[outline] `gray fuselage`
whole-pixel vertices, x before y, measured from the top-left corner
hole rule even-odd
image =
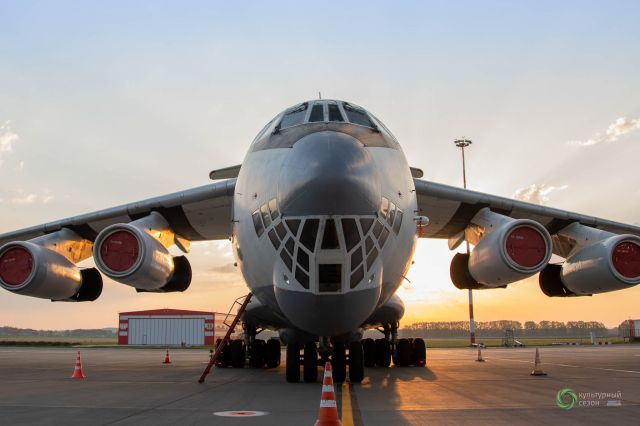
[[[301,122],[287,127],[281,126],[293,108],[275,117],[256,138],[245,158],[235,186],[234,205],[233,251],[247,284],[261,304],[287,320],[295,328],[320,336],[335,336],[356,330],[396,292],[410,265],[417,239],[414,219],[417,209],[415,190],[410,169],[403,152],[394,137],[374,116],[368,115],[370,126],[344,121],[329,121],[328,107],[333,103],[340,106],[341,117],[349,117],[351,105],[330,101],[314,101],[314,108],[324,107],[324,120],[310,122],[311,107]]]

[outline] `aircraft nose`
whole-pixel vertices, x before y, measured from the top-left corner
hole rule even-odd
[[[381,197],[379,180],[371,153],[355,138],[340,132],[324,131],[307,135],[295,143],[284,164],[278,187],[278,195],[280,210],[286,216],[323,215],[349,215],[372,214],[378,210]]]

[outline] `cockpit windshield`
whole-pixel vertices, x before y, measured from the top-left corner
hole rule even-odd
[[[285,113],[279,125],[279,128],[282,129],[294,126],[303,123],[305,118],[308,107],[308,103],[305,102],[291,109]]]
[[[377,118],[360,106],[344,101],[319,99],[298,104],[277,115],[272,121],[267,124],[254,140],[252,146],[253,150],[290,147],[298,140],[306,134],[325,130],[338,131],[348,134],[358,139],[368,146],[376,146],[394,148],[398,147],[397,141],[391,133]]]
[[[374,128],[376,127],[363,109],[354,106],[346,102],[342,104],[349,121],[354,124],[358,124],[364,126]]]
[[[290,109],[285,112],[277,128],[284,129],[298,125],[307,123],[322,122],[346,122],[375,129],[378,128],[375,122],[363,108],[357,106],[347,102],[317,100],[312,102],[306,102]]]

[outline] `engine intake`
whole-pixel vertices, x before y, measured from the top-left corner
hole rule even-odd
[[[510,283],[524,279],[541,271],[552,257],[552,240],[547,230],[540,224],[534,221],[525,219],[514,219],[492,212],[488,209],[483,209],[472,219],[471,224],[465,231],[465,239],[476,246],[469,255],[457,253],[452,262],[450,270],[451,278],[455,286],[461,289],[481,289],[503,287]]]
[[[541,289],[546,295],[552,297],[585,296],[628,288],[640,284],[640,238],[632,235],[614,235],[594,243],[580,248],[571,255],[562,266],[558,265],[549,265],[540,275],[539,281]]]
[[[127,224],[118,224],[107,227],[97,236],[93,249],[95,263],[99,270],[107,276],[120,283],[134,287],[140,292],[170,292],[185,291],[191,283],[192,273],[188,260],[184,256],[173,257],[161,241],[173,241],[173,233],[165,231],[163,236],[154,229],[146,228],[154,222],[156,226],[158,221],[164,221],[161,216],[157,215]],[[159,239],[149,234],[148,229],[161,237]],[[171,238],[167,237],[166,233],[171,233]]]
[[[64,256],[54,251],[31,242],[10,242],[0,248],[0,286],[13,293],[57,301],[94,301],[100,296],[103,287],[101,274],[94,268],[81,270]]]

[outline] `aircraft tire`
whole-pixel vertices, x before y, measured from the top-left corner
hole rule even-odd
[[[318,352],[316,347],[315,342],[307,342],[304,347],[303,360],[303,379],[305,383],[313,383],[317,382],[318,378]]]
[[[370,338],[362,339],[362,343],[364,354],[364,366],[368,368],[374,367],[376,363],[376,344],[374,340]]]
[[[249,363],[252,368],[260,368],[264,367],[265,363],[266,342],[261,339],[255,339],[251,347]]]
[[[391,363],[391,350],[389,342],[385,338],[375,340],[376,348],[376,365],[380,367],[389,367]]]
[[[272,338],[267,341],[265,349],[265,360],[268,368],[275,368],[279,366],[281,362],[281,352],[280,343],[279,339]]]
[[[346,378],[346,353],[344,344],[340,343],[334,343],[333,347],[332,356],[332,369],[333,381],[336,383],[343,383]]]
[[[360,341],[355,341],[350,343],[349,348],[349,381],[352,383],[360,383],[364,378],[364,357],[363,346]]]
[[[397,345],[396,352],[397,350],[396,358],[394,361],[395,364],[402,367],[408,367],[411,363],[411,354],[412,350],[411,343],[408,339],[404,338],[399,340]]]
[[[285,365],[286,371],[286,381],[292,383],[296,383],[300,381],[300,345],[296,342],[289,342],[286,349],[286,361]]]
[[[230,354],[231,365],[235,368],[243,368],[245,364],[245,349],[244,342],[239,339],[230,341],[228,345],[228,349]]]
[[[424,340],[420,338],[415,338],[413,341],[412,354],[413,352],[413,365],[417,367],[422,367],[426,365],[426,346]]]

